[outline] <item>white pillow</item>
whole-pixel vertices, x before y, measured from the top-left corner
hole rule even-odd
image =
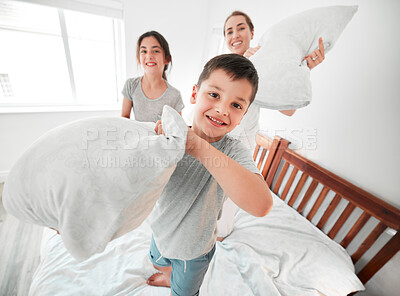
[[[323,38],[325,53],[331,50],[340,35],[357,10],[359,6],[331,6],[327,7],[321,7],[305,11],[287,18],[273,26],[265,32],[259,42],[261,48],[249,59],[254,63],[259,75],[259,87],[257,95],[255,99],[255,103],[262,107],[272,109],[281,110],[296,109],[306,106],[310,103],[312,95],[311,83],[309,75],[310,71],[305,60],[303,60],[306,55],[310,54],[319,47],[318,43],[319,37]]]
[[[80,261],[88,258],[92,255],[103,251],[109,241],[130,231],[139,226],[149,214],[172,173],[177,162],[184,156],[187,127],[181,116],[171,108],[165,105],[162,116],[162,120],[165,136],[155,134],[153,123],[144,123],[124,118],[98,117],[75,121],[53,129],[41,137],[20,157],[11,170],[5,183],[3,198],[4,207],[11,214],[24,221],[56,229],[60,232],[64,245],[74,258]]]

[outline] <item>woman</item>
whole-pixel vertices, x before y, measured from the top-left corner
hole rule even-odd
[[[224,33],[226,44],[229,50],[234,53],[249,57],[256,53],[260,46],[253,48],[250,47],[250,43],[254,36],[254,26],[250,18],[246,13],[239,11],[234,11],[226,18],[224,25]],[[260,107],[253,103],[249,108],[247,113],[243,118],[241,124],[234,129],[230,134],[233,138],[240,139],[252,152],[255,147],[255,140],[259,127]],[[218,221],[218,240],[221,241],[233,231],[234,216],[238,208],[228,197],[223,206],[222,215]],[[319,38],[319,48],[309,55],[305,57],[307,61],[310,70],[319,64],[324,60],[324,47],[322,42],[322,38]],[[280,112],[288,116],[292,116],[296,110],[280,110]]]

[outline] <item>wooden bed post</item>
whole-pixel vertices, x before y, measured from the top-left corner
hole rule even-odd
[[[386,244],[371,260],[358,274],[358,276],[362,283],[364,284],[380,269],[397,253],[400,248],[400,231],[397,231],[396,235],[391,238]]]
[[[283,152],[287,149],[290,143],[290,142],[282,138],[278,138],[280,139],[280,142],[276,153],[270,171],[269,169],[269,173],[266,178],[266,181],[269,187],[273,186],[272,185],[272,182],[279,166],[280,161],[276,161],[276,159],[279,160],[283,157],[282,156]]]

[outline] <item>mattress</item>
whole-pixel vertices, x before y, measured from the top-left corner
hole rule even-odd
[[[273,295],[294,296],[347,295],[352,292],[365,289],[354,272],[354,267],[350,257],[341,246],[329,238],[306,219],[274,195],[274,206],[270,213],[260,219],[240,210],[236,213],[234,231],[222,243],[217,242],[215,254],[211,262],[200,291],[200,295]],[[151,236],[150,221],[146,220],[140,227],[110,242],[103,253],[97,254],[80,263],[74,260],[65,248],[59,235],[47,228],[42,242],[40,263],[34,275],[29,295],[157,295],[170,295],[170,288],[147,286],[146,279],[156,272],[148,258]]]

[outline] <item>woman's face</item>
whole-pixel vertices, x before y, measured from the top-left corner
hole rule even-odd
[[[233,16],[229,18],[225,25],[225,38],[228,49],[233,53],[243,55],[250,46],[250,41],[253,39],[254,31],[250,31],[250,28],[246,21],[244,16],[240,15],[237,16]]]

